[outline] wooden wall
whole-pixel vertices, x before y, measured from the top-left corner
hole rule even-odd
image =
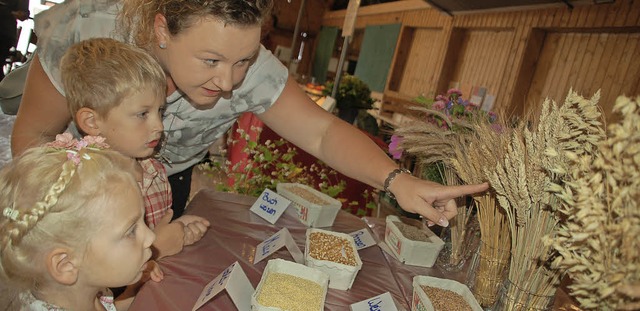
[[[329,4],[324,1],[318,0],[306,0],[305,5],[300,19],[299,32],[306,32],[308,36],[304,39],[300,36],[297,37],[297,43],[292,54],[298,53],[303,39],[305,44],[302,58],[298,66],[296,73],[304,74],[311,72],[311,67],[313,52],[313,48],[316,43],[317,36],[322,24],[322,16],[328,8]],[[284,47],[291,47],[293,40],[293,34],[300,9],[303,0],[274,0],[274,5],[271,14],[277,17],[277,24],[270,34],[270,38],[274,46],[280,45]]]
[[[517,115],[541,103],[544,96],[561,102],[571,87],[586,97],[601,89],[601,105],[608,116],[615,99],[619,94],[640,95],[640,1],[618,0],[611,4],[599,4],[583,3],[571,9],[563,5],[550,7],[488,12],[480,12],[448,16],[428,7],[424,2],[409,0],[360,8],[356,24],[359,29],[372,24],[403,23],[392,67],[388,76],[385,94],[407,97],[444,91],[456,81],[461,88],[486,87],[488,93],[496,96],[495,109],[503,108]],[[341,27],[344,17],[344,11],[325,12],[322,24]]]

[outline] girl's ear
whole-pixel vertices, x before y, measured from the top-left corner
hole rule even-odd
[[[157,44],[163,48],[166,48],[166,43],[170,40],[170,35],[167,24],[166,17],[159,13],[155,15],[154,24],[154,32],[156,39]]]
[[[95,136],[100,136],[100,130],[98,120],[99,116],[95,110],[89,108],[83,107],[78,110],[76,114],[76,125],[81,132],[88,135]]]
[[[79,272],[76,263],[72,259],[71,250],[64,248],[56,248],[47,254],[46,263],[47,270],[53,279],[59,283],[65,285],[73,285],[77,281]]]

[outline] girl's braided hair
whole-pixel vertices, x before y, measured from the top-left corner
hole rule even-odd
[[[107,196],[114,194],[112,188],[127,183],[137,188],[133,174],[135,161],[115,151],[99,149],[97,143],[87,145],[83,139],[78,145],[65,147],[49,145],[30,149],[7,165],[0,172],[0,240],[0,277],[21,290],[32,290],[45,281],[45,271],[44,258],[47,252],[56,247],[69,247],[82,254],[84,247],[92,235],[91,230],[96,227],[97,220],[110,214],[107,206],[98,203]],[[71,143],[79,141],[67,140]]]

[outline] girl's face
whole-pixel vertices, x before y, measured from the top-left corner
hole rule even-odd
[[[259,52],[261,25],[249,26],[243,26],[227,25],[213,18],[202,18],[178,35],[171,36],[165,28],[157,27],[158,42],[167,44],[165,49],[156,48],[157,56],[161,64],[172,80],[176,87],[186,95],[197,109],[205,109],[212,108],[221,97],[229,98],[233,90],[241,84],[249,67],[253,63]]]
[[[144,221],[144,207],[142,197],[138,187],[134,182],[122,182],[121,184],[113,187],[103,197],[96,200],[93,204],[97,204],[96,208],[101,208],[105,212],[96,212],[96,218],[102,218],[92,234],[81,269],[86,285],[99,288],[110,287],[119,287],[135,283],[140,279],[152,254],[150,246],[155,239],[155,234],[147,226]]]

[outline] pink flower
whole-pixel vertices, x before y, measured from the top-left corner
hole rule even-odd
[[[443,101],[437,100],[439,101],[434,102],[432,106],[433,109],[438,110],[443,110],[447,104]]]
[[[447,96],[451,96],[452,94],[456,94],[458,96],[462,96],[462,94],[461,90],[454,88],[450,89],[449,89],[446,94]]]
[[[66,150],[67,154],[67,159],[71,160],[75,165],[79,165],[80,161],[80,158],[78,153],[72,150]]]
[[[56,137],[55,141],[45,144],[45,146],[50,147],[57,148],[61,148],[65,149],[72,148],[76,145],[76,141],[70,133],[66,132],[65,133],[56,135]]]
[[[95,136],[86,136],[80,140],[75,139],[70,133],[56,134],[56,140],[48,143],[43,146],[50,147],[57,150],[66,152],[67,158],[77,165],[81,162],[79,153],[83,148],[87,148],[95,150],[109,148],[109,145],[104,142],[106,138]],[[90,159],[90,155],[84,154],[82,158]]]
[[[105,144],[105,138],[100,136],[92,136],[88,135],[83,138],[83,142],[84,140],[86,142],[88,146],[102,149],[106,149],[110,147],[109,146],[106,142]]]
[[[80,141],[76,141],[75,148],[77,150],[82,150],[80,149],[84,148],[88,146],[88,144],[87,142],[83,140],[78,140]]]
[[[399,146],[402,141],[402,137],[395,135],[395,134],[391,136],[391,141],[388,147],[389,149],[389,153],[392,155],[393,159],[399,160],[402,156],[403,151]]]
[[[468,106],[474,106],[472,107],[477,108],[479,107],[479,103],[475,102],[472,102],[470,101]]]

